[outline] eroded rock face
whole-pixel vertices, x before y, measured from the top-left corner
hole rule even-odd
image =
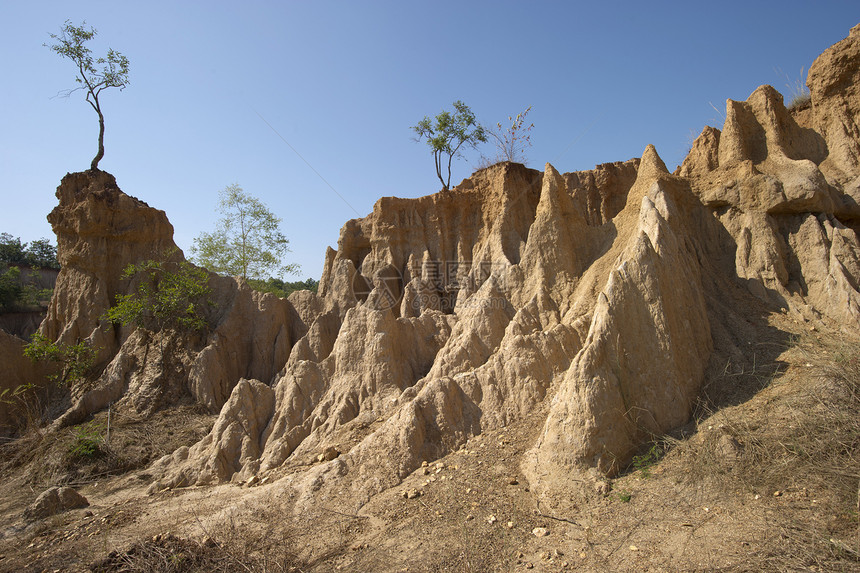
[[[241,281],[212,274],[209,278],[213,305],[205,309],[209,329],[201,334],[154,333],[128,328],[118,328],[104,319],[105,313],[120,294],[129,294],[135,285],[121,275],[126,266],[150,259],[182,261],[184,256],[172,241],[173,229],[163,212],[121,192],[113,176],[100,170],[66,175],[57,190],[59,204],[48,217],[58,237],[58,258],[62,266],[49,311],[40,331],[50,339],[71,345],[86,339],[98,352],[97,362],[103,372],[96,381],[71,388],[73,406],[59,418],[58,425],[76,423],[113,402],[119,402],[146,416],[189,395],[216,413],[222,408],[240,378],[247,377],[271,382],[287,361],[295,335],[303,335],[303,323],[290,302],[254,291]]]
[[[234,455],[230,462],[240,476],[277,468],[290,460],[311,460],[327,446],[344,453],[288,480],[308,504],[316,496],[347,490],[357,505],[414,470],[422,461],[443,455],[476,433],[520,420],[549,399],[544,427],[534,447],[523,456],[522,469],[537,492],[548,497],[571,486],[593,467],[610,474],[624,467],[640,442],[687,422],[710,363],[743,359],[745,308],[785,309],[799,317],[858,329],[858,243],[851,194],[856,177],[856,136],[842,111],[854,109],[858,98],[840,65],[853,66],[858,43],[856,34],[821,57],[810,74],[813,117],[798,125],[775,89],[763,85],[745,102],[728,101],[724,129],[706,128],[676,175],[670,175],[652,146],[637,160],[600,166],[593,171],[562,175],[548,164],[542,174],[507,162],[478,172],[454,189],[417,200],[382,198],[368,217],[346,223],[336,251],[329,249],[319,296],[304,295],[296,300],[305,330],[276,386],[267,428],[260,435],[258,460]],[[205,469],[225,437],[213,431],[201,452],[170,462],[156,488],[209,479]],[[836,116],[850,127],[836,130]]]
[[[0,393],[3,393],[0,402],[0,436],[5,437],[14,435],[18,429],[18,425],[26,423],[26,413],[20,406],[20,402],[15,398],[16,392],[24,389],[27,384],[33,384],[37,387],[26,391],[28,393],[37,392],[42,393],[40,387],[46,375],[51,373],[50,365],[36,364],[22,354],[26,343],[22,340],[0,329]]]
[[[190,448],[183,446],[171,455],[161,459],[152,468],[170,473],[169,484],[175,486],[215,483],[232,479],[240,479],[254,473],[259,466],[259,461],[262,450],[262,435],[274,408],[274,392],[269,386],[258,381],[242,379],[234,387],[230,397],[221,410],[218,420],[210,433],[202,440]],[[160,484],[153,484],[149,491],[158,491]],[[190,458],[197,463],[181,465]]]
[[[311,326],[296,345],[276,389],[269,425],[262,435],[260,460],[234,461],[239,476],[275,469],[290,459],[311,459],[327,445],[345,453],[313,473],[316,486],[330,477],[361,499],[395,483],[425,460],[443,455],[478,432],[517,421],[535,410],[558,387],[548,429],[562,436],[567,426],[588,422],[599,437],[582,439],[580,444],[548,442],[536,446],[535,455],[553,458],[563,448],[570,456],[557,466],[559,472],[596,463],[609,472],[642,440],[642,431],[618,432],[610,417],[631,418],[625,407],[605,408],[606,403],[628,398],[641,414],[628,420],[635,428],[649,411],[648,427],[658,432],[686,421],[712,347],[694,240],[689,238],[696,220],[690,210],[706,211],[683,180],[670,176],[652,147],[642,160],[612,167],[619,172],[636,168],[637,178],[616,177],[615,184],[594,185],[596,174],[563,176],[548,165],[543,174],[511,164],[494,165],[448,193],[417,200],[381,200],[370,217],[348,223],[342,233],[338,252],[329,252],[321,297],[304,296],[301,314]],[[161,462],[166,469],[155,489],[211,479],[205,468],[224,438],[215,429],[205,441],[206,449]],[[654,340],[624,362],[617,377],[578,399],[582,380],[604,376],[624,347],[638,342],[644,336]],[[568,182],[588,181],[589,189],[568,189]],[[611,303],[597,301],[599,290],[608,290]],[[598,444],[602,438],[613,442],[607,453]],[[458,216],[458,228],[443,219]],[[661,386],[651,380],[660,371]],[[621,382],[623,397],[614,389]],[[617,210],[620,195],[625,208]]]
[[[569,478],[579,479],[570,469],[594,467],[611,474],[623,468],[636,446],[643,440],[685,423],[697,394],[713,347],[696,243],[693,210],[702,208],[689,200],[691,192],[685,181],[669,176],[653,147],[649,147],[642,158],[637,181],[630,191],[625,209],[617,218],[618,238],[603,259],[612,263],[608,273],[599,274],[602,286],[591,315],[589,332],[553,398],[543,432],[533,450],[526,455],[523,468],[538,491],[570,487]]]
[[[773,88],[763,85],[744,102],[729,101],[723,129],[706,128],[675,175],[671,175],[651,145],[639,160],[603,165],[590,172],[561,174],[548,164],[542,173],[508,162],[479,171],[452,190],[417,199],[382,198],[367,217],[350,221],[342,229],[337,250],[328,249],[319,294],[297,292],[286,301],[258,295],[231,280],[212,277],[218,303],[212,333],[196,347],[186,345],[173,364],[197,399],[222,413],[207,438],[156,463],[153,489],[245,479],[296,462],[284,486],[295,488],[298,509],[323,495],[359,506],[427,461],[446,454],[474,435],[545,411],[539,438],[522,459],[522,469],[535,491],[549,498],[566,491],[596,468],[608,475],[623,468],[641,442],[685,423],[711,369],[743,360],[756,333],[749,315],[784,310],[800,320],[820,321],[856,332],[860,326],[860,245],[857,234],[858,133],[857,128],[860,34],[856,28],[850,37],[824,53],[810,70],[811,108],[796,119]],[[139,333],[127,337],[102,376],[101,385],[133,400],[148,396],[157,373],[147,374],[140,354],[152,345]],[[91,314],[58,299],[56,315],[81,322],[76,326],[57,320],[56,332],[83,332],[100,326]],[[92,285],[95,307],[116,288],[83,272],[70,275],[69,284]]]
[[[714,214],[731,237],[724,245],[735,252],[735,273],[746,282],[750,291],[765,302],[784,306],[807,318],[826,317],[854,332],[860,324],[857,272],[860,184],[860,94],[856,86],[860,73],[860,28],[854,27],[849,37],[824,52],[812,65],[808,78],[812,109],[811,127],[801,127],[783,104],[781,95],[768,85],[758,88],[746,102],[727,101],[724,130],[705,128],[678,172],[687,176],[696,195]]]

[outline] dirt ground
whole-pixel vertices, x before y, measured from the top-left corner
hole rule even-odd
[[[57,462],[60,437],[5,445],[5,463],[0,484],[0,571],[255,571],[505,572],[512,571],[860,571],[859,481],[860,477],[860,347],[855,340],[793,324],[777,325],[796,332],[772,364],[745,371],[724,370],[724,379],[707,386],[692,423],[646,445],[625,472],[611,479],[587,483],[564,500],[547,503],[530,490],[519,469],[522,454],[531,447],[546,415],[539,411],[516,424],[475,437],[457,451],[418,469],[398,486],[375,496],[355,514],[339,506],[318,505],[313,513],[291,518],[289,495],[278,479],[261,484],[184,488],[147,495],[146,461],[181,443],[194,443],[215,419],[186,406],[175,415],[117,425],[112,443],[139,446],[148,435],[152,444],[132,461],[91,463],[88,470]],[[45,488],[65,480],[87,498],[91,505],[35,521],[23,521],[22,512]],[[757,391],[740,400],[719,400],[707,395],[721,385],[756,385]]]

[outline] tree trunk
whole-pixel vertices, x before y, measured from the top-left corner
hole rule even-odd
[[[443,190],[448,190],[448,186],[442,176],[441,165],[441,151],[434,151],[434,157],[437,175],[439,179],[443,186]]]
[[[99,116],[99,129],[98,150],[97,154],[91,163],[91,170],[96,171],[98,170],[98,164],[104,155],[104,147],[103,143],[104,139],[104,119],[102,113],[97,108],[96,110]]]
[[[453,154],[449,154],[448,163],[448,179],[446,184],[445,185],[445,190],[448,190],[450,187],[451,171],[451,167],[452,161],[454,154],[452,153]]]

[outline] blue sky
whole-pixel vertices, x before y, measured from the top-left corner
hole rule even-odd
[[[541,170],[547,161],[563,172],[590,169],[596,164],[638,157],[652,143],[671,170],[680,163],[691,142],[706,124],[721,126],[726,98],[744,100],[758,86],[767,82],[786,94],[819,53],[844,37],[860,19],[859,2],[466,2],[220,2],[0,1],[0,49],[4,63],[3,105],[0,109],[0,192],[3,196],[0,229],[26,241],[53,236],[45,217],[56,204],[54,191],[65,172],[86,170],[97,148],[97,117],[79,92],[66,99],[53,96],[74,85],[74,66],[41,45],[68,20],[90,24],[100,32],[90,45],[96,56],[112,46],[131,60],[130,87],[103,93],[106,155],[99,167],[114,174],[122,190],[166,212],[175,229],[175,241],[187,254],[194,237],[215,227],[218,191],[236,182],[281,217],[293,251],[289,260],[303,266],[297,279],[320,278],[326,245],[336,247],[339,229],[348,219],[366,215],[380,196],[418,197],[440,190],[429,148],[413,141],[410,126],[462,99],[483,123],[492,125],[532,105],[529,118],[534,124],[527,165]],[[454,165],[452,185],[470,175],[479,156],[472,152]]]

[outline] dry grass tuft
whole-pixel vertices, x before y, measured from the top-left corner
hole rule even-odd
[[[109,437],[107,432],[108,412],[100,412],[89,422],[53,431],[33,425],[21,437],[0,446],[0,470],[8,471],[25,468],[28,483],[40,487],[60,484],[78,486],[112,475],[118,475],[144,467],[159,457],[171,453],[180,446],[193,444],[207,433],[214,418],[198,405],[184,405],[159,412],[147,419],[130,412],[113,410]]]
[[[124,552],[113,551],[105,559],[91,565],[91,570],[97,573],[187,573],[195,572],[300,573],[307,570],[308,563],[299,558],[300,535],[296,527],[271,507],[254,507],[254,522],[238,522],[230,518],[216,527],[206,527],[198,520],[203,535],[201,540],[178,537],[171,533],[157,535],[149,539],[140,540]]]
[[[202,542],[177,537],[171,534],[156,536],[146,541],[139,542],[123,553],[111,552],[107,558],[91,566],[91,570],[96,573],[180,573],[205,571],[214,573],[244,571],[250,573],[298,573],[302,571],[301,565],[295,556],[283,546],[268,547],[272,551],[263,551],[262,547],[250,548],[241,541],[248,541],[244,538],[219,541],[209,538]]]
[[[696,438],[676,443],[676,454],[684,458],[688,471],[686,479],[705,484],[723,495],[730,496],[741,490],[762,497],[779,498],[780,506],[772,524],[780,534],[754,567],[775,571],[806,569],[825,571],[856,571],[860,563],[860,486],[860,344],[844,337],[821,341],[809,336],[797,340],[792,352],[799,353],[799,365],[774,380],[761,403],[753,411],[725,408],[701,421]]]

